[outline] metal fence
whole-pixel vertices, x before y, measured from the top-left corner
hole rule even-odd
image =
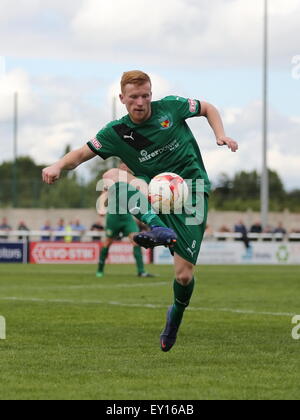
[[[29,231],[18,230],[14,231],[0,231],[0,237],[1,241],[6,240],[10,241],[18,239],[25,240],[39,240],[52,241],[59,240],[72,242],[72,240],[79,241],[85,241],[100,240],[105,237],[105,231],[88,231],[84,232],[72,231]],[[273,242],[280,241],[286,241],[290,242],[295,241],[300,241],[300,233],[291,233],[286,235],[279,233],[263,233],[259,234],[253,233],[249,233],[247,237],[249,241],[269,241]],[[206,234],[204,240],[226,241],[243,240],[244,236],[240,233],[226,233],[216,232],[212,234]]]

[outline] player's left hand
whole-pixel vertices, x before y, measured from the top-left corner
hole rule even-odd
[[[227,145],[229,149],[233,152],[235,152],[237,151],[239,147],[237,142],[232,139],[228,137],[224,136],[225,137],[220,137],[217,139],[217,143],[219,146],[223,146]]]

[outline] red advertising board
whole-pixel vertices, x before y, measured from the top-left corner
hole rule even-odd
[[[90,242],[84,243],[74,243],[52,242],[34,242],[30,244],[30,253],[29,262],[32,264],[97,264],[99,260],[100,251],[102,244]],[[111,246],[107,263],[110,264],[134,264],[133,248],[131,244],[127,242],[116,242]],[[151,255],[149,251],[143,250],[144,260],[146,264],[151,263]]]
[[[115,242],[111,247],[109,253],[109,257],[108,255],[107,262],[109,264],[135,264],[135,261],[133,253],[133,247],[130,243],[122,242]],[[151,259],[151,255],[150,250],[147,250],[143,249],[143,255],[145,264],[149,264]]]
[[[99,257],[99,243],[80,243],[38,242],[34,242],[30,244],[30,263],[35,264],[97,264]]]

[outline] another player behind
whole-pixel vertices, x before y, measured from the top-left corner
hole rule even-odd
[[[98,213],[101,216],[106,216],[105,227],[106,237],[104,240],[102,249],[100,255],[98,270],[96,274],[97,278],[102,278],[104,275],[104,271],[107,258],[109,254],[109,250],[114,241],[122,237],[128,237],[133,247],[133,254],[136,262],[137,272],[137,276],[146,278],[155,277],[151,274],[146,272],[145,270],[142,251],[140,246],[139,246],[134,242],[133,238],[140,230],[133,216],[129,213],[125,214],[113,214],[107,206],[108,202],[109,191],[105,191],[100,195]],[[119,196],[120,192],[117,188],[114,200],[119,204]],[[126,171],[130,170],[125,164],[121,164],[119,168]]]

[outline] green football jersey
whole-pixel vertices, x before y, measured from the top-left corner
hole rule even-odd
[[[173,172],[188,180],[204,180],[204,191],[209,194],[211,186],[196,139],[186,122],[188,118],[199,116],[201,105],[200,101],[173,96],[169,96],[161,100],[151,102],[152,112],[151,117],[146,121],[140,124],[135,124],[128,115],[119,120],[111,122],[97,134],[96,138],[90,141],[88,145],[92,151],[104,159],[114,156],[119,157],[132,171],[136,176],[151,179],[162,172]]]

